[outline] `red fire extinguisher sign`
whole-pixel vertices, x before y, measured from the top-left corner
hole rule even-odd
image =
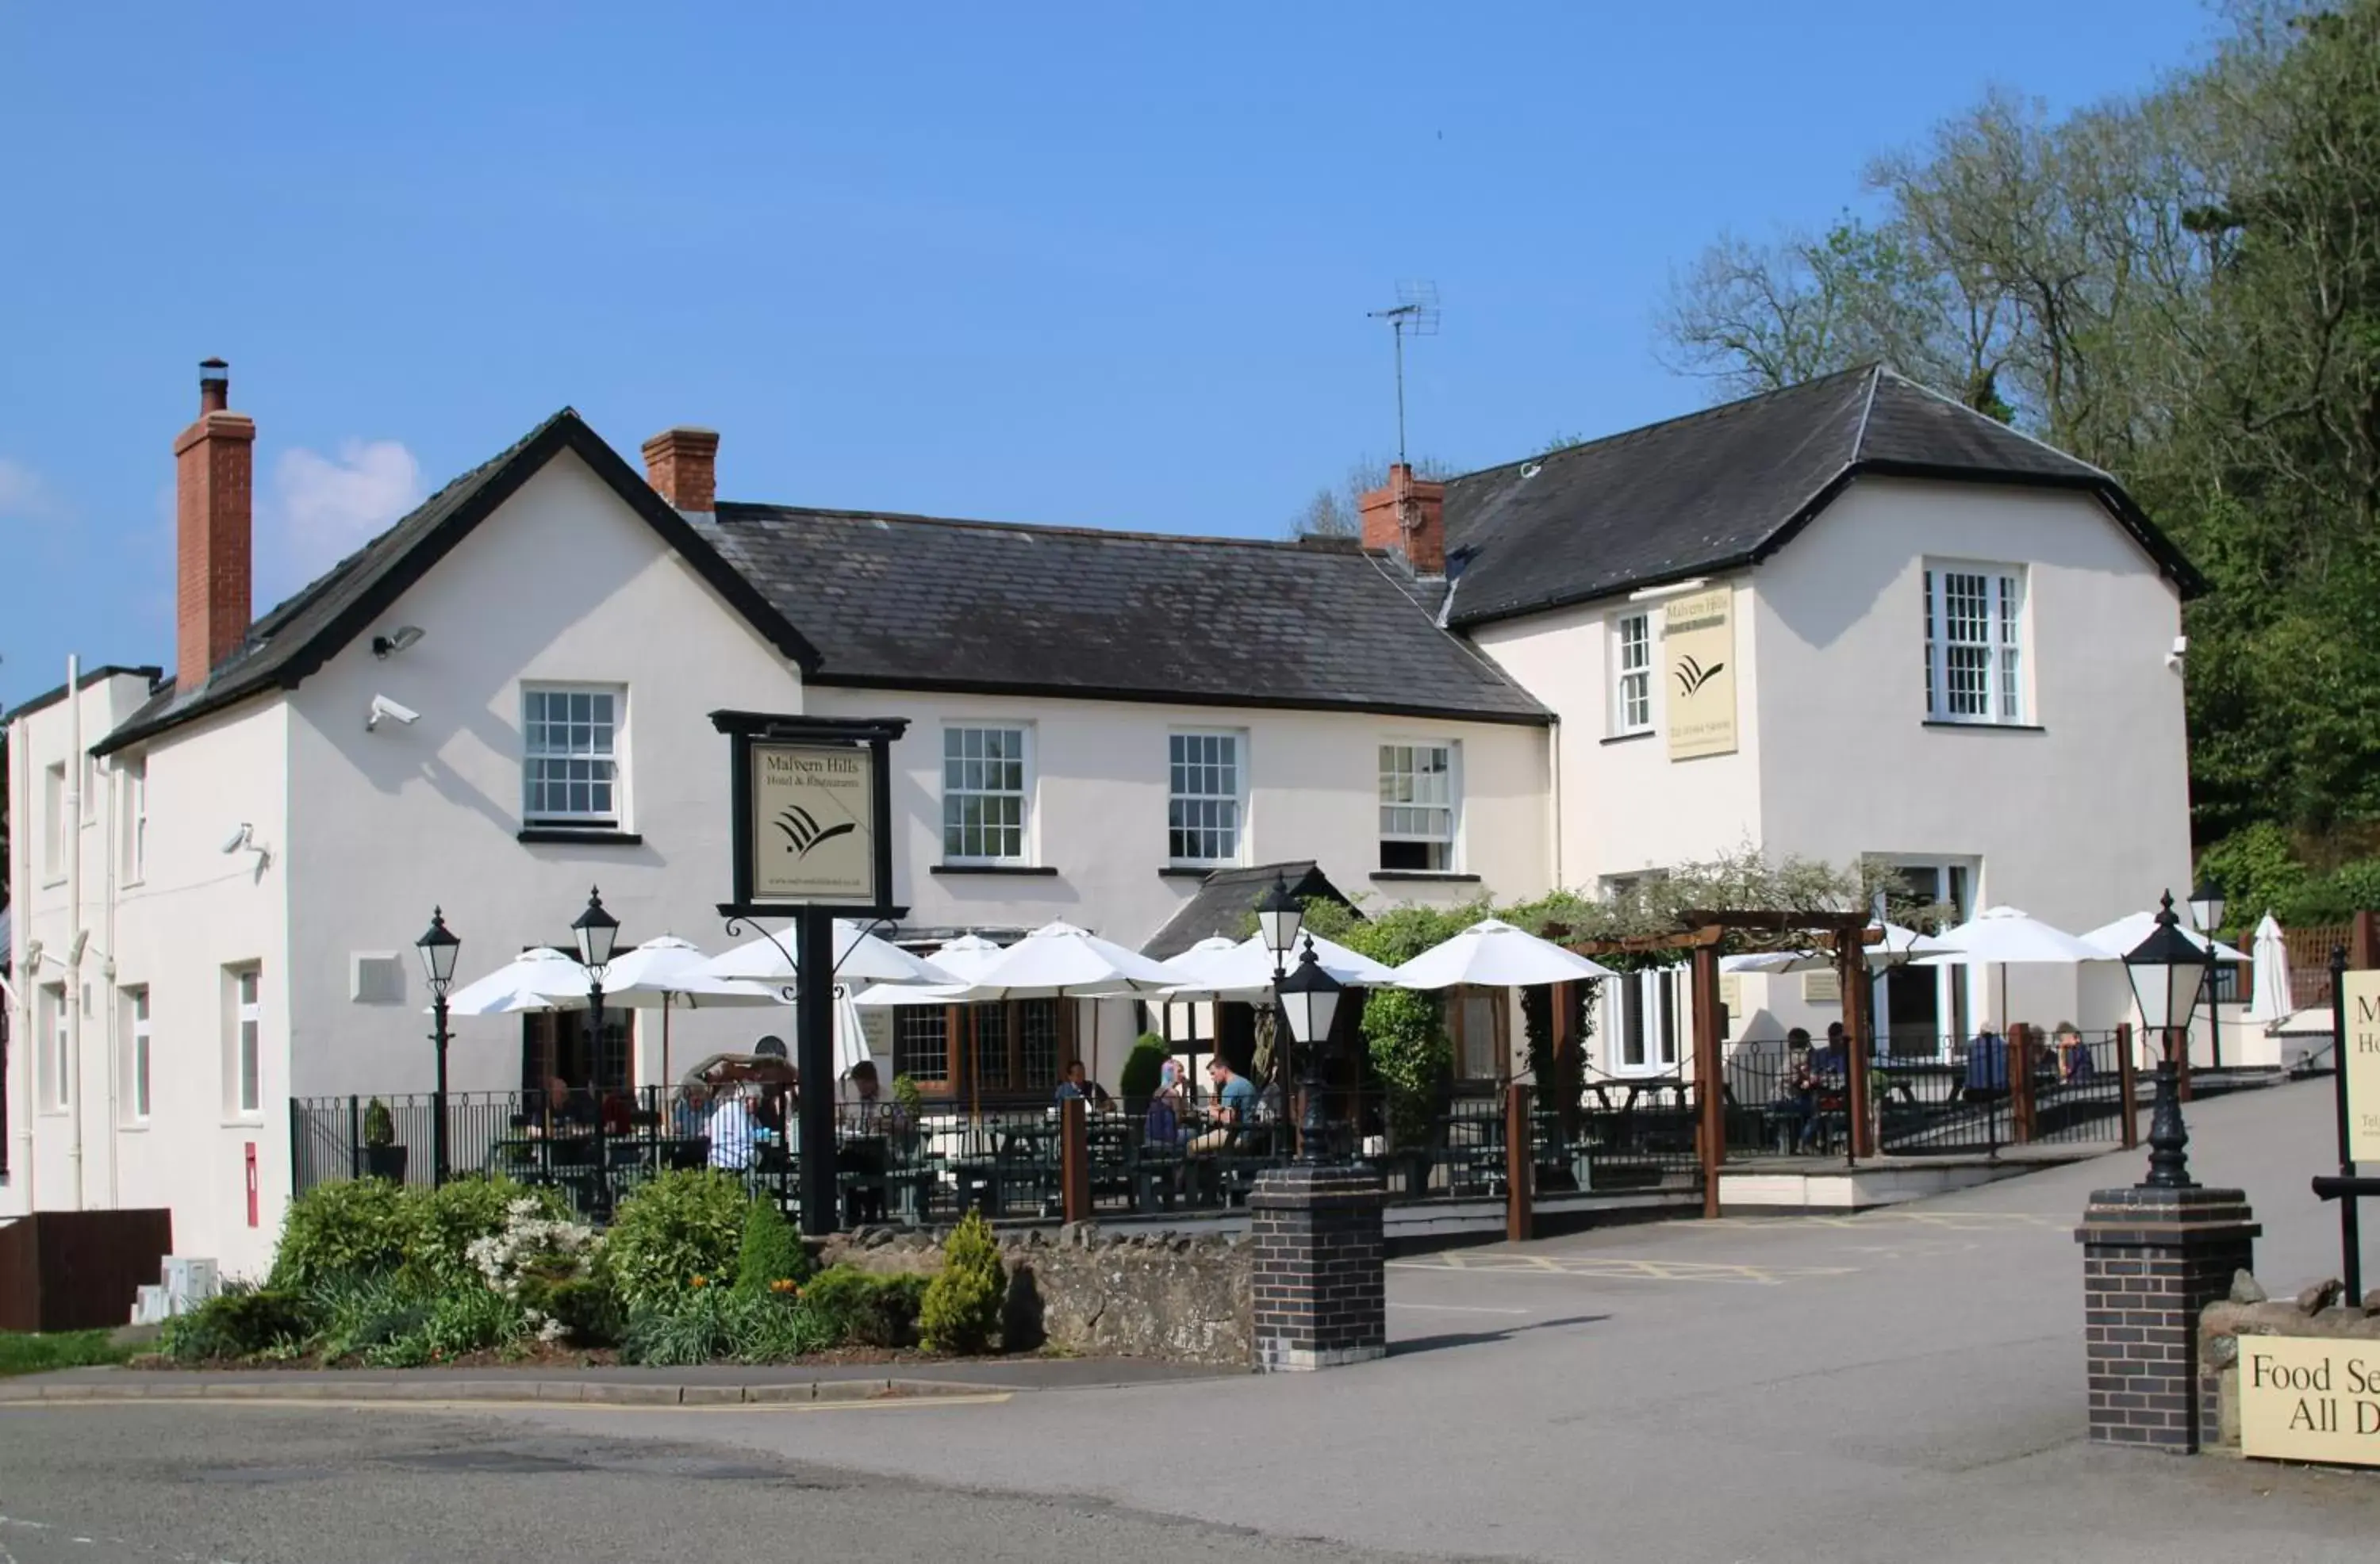
[[[259,1227],[261,1220],[259,1174],[256,1142],[248,1142],[245,1146],[245,1174],[248,1225],[251,1228]]]

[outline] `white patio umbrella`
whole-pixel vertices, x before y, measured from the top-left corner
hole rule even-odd
[[[1389,980],[1399,988],[1430,989],[1463,985],[1488,987],[1527,987],[1617,976],[1610,969],[1496,918],[1487,918],[1392,970]]]
[[[2143,910],[2119,918],[2079,937],[2109,956],[2119,961],[2146,939],[2155,927],[2155,912]],[[2182,938],[2203,952],[2211,945],[2217,962],[2242,963],[2249,958],[2235,949],[2186,927],[2177,927]]]
[[[1168,963],[1192,974],[1190,982],[1164,991],[1165,999],[1264,1002],[1271,997],[1274,981],[1274,956],[1259,934],[1237,942],[1223,939],[1203,940]],[[1298,948],[1284,964],[1295,971],[1309,940],[1318,965],[1343,987],[1388,987],[1393,980],[1390,967],[1318,935],[1301,935]]]
[[[1998,1013],[2003,1028],[2007,1024],[2007,967],[2011,964],[2076,965],[2120,959],[2094,943],[2048,925],[2010,906],[1989,907],[1970,921],[1946,931],[1939,939],[1947,951],[1917,959],[1913,964],[1933,965],[1959,963],[1995,964],[2000,967],[2000,1003]]]
[[[1182,984],[1189,975],[1063,921],[1054,921],[1030,932],[989,964],[963,991],[962,1002],[1009,998],[1093,999],[1158,992]],[[1091,1070],[1096,1078],[1099,1063],[1099,1009],[1094,1005]]]
[[[2288,952],[2282,927],[2268,911],[2256,927],[2252,945],[2253,956],[2252,1003],[2247,1018],[2271,1025],[2292,1014],[2296,1009]]]
[[[952,983],[955,976],[845,919],[834,922],[835,980],[847,983]],[[792,948],[790,931],[782,949],[777,941],[764,936],[711,959],[709,969],[712,976],[786,984],[795,978],[795,968],[787,953]]]
[[[528,950],[482,977],[449,992],[446,1004],[451,1016],[476,1016],[571,1008],[586,1006],[588,987],[586,969],[572,956],[553,948],[540,947]]]
[[[1836,963],[1831,952],[1784,950],[1739,953],[1721,958],[1720,971],[1730,974],[1779,975],[1834,970]],[[1871,922],[1867,928],[1881,931],[1882,939],[1864,947],[1866,962],[1871,968],[1884,968],[1911,961],[1917,956],[1942,952],[1948,948],[1941,939],[1897,925]]]
[[[635,1009],[659,1009],[662,1012],[661,1080],[670,1081],[670,1017],[674,1008],[751,1007],[781,1006],[785,1003],[782,987],[718,976],[710,970],[711,959],[692,943],[669,934],[644,942],[615,957],[603,973],[605,1004]],[[583,973],[579,1000],[584,1003]]]

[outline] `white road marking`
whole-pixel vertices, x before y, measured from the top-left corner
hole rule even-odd
[[[1522,1315],[1534,1312],[1524,1308],[1507,1308],[1478,1306],[1451,1305],[1391,1301],[1386,1305],[1391,1309],[1402,1309],[1505,1315]]]

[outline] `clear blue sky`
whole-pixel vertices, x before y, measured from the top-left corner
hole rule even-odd
[[[172,662],[170,440],[194,411],[197,359],[231,359],[235,406],[259,419],[259,610],[404,504],[571,404],[622,451],[674,421],[718,427],[725,497],[1167,530],[1277,534],[1307,494],[1394,442],[1389,341],[1365,316],[1405,276],[1438,282],[1446,329],[1410,356],[1414,447],[1469,467],[1526,453],[1553,432],[1605,433],[1698,406],[1705,393],[1654,362],[1649,319],[1669,274],[1718,231],[1820,222],[1861,198],[1860,167],[2001,82],[2064,107],[2140,86],[2204,49],[2214,20],[2188,0],[2008,0],[1979,9],[1876,0],[1610,5],[795,5],[12,6],[0,15],[0,704],[56,685],[64,660]]]

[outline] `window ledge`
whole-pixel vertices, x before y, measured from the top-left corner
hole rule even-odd
[[[516,832],[516,841],[526,844],[558,844],[630,846],[641,846],[644,840],[640,833],[624,831],[609,828],[527,827]]]
[[[1656,736],[1658,730],[1650,728],[1607,736],[1599,741],[1602,746],[1609,746],[1652,738]]]
[[[1160,878],[1170,879],[1185,879],[1201,880],[1220,870],[1238,867],[1233,865],[1220,865],[1200,866],[1169,864],[1159,867],[1157,872]]]
[[[1921,725],[1929,729],[1961,731],[2040,734],[2047,731],[2042,725],[2034,724],[1976,721],[1960,721],[1927,719]]]
[[[1055,867],[992,864],[939,864],[929,867],[929,873],[937,876],[997,876],[1055,877],[1059,872]]]
[[[1401,882],[1415,881],[1427,881],[1463,883],[1479,883],[1482,877],[1475,873],[1453,871],[1399,870],[1383,869],[1373,871],[1369,878],[1375,881]]]

